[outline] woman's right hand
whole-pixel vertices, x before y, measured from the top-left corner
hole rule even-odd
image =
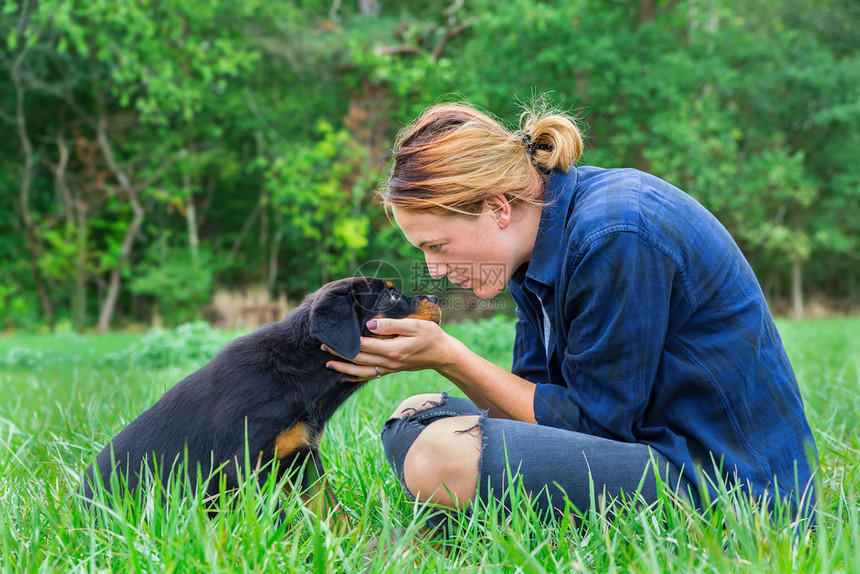
[[[429,369],[442,370],[456,362],[456,348],[460,343],[448,334],[437,324],[431,321],[416,319],[394,319],[380,318],[368,322],[368,329],[374,334],[388,338],[361,337],[360,353],[349,362],[329,361],[326,366],[359,381],[376,378],[378,367],[380,375],[404,371],[413,371]]]
[[[377,319],[375,328],[369,328],[376,335],[394,335],[393,338],[362,337],[360,351],[350,362],[328,361],[327,366],[348,376],[347,380],[356,382],[370,380],[393,372],[433,369],[459,387],[479,409],[489,409],[490,416],[506,418],[535,423],[533,402],[535,388],[534,384],[476,355],[461,342],[448,334],[435,322],[417,319],[383,319]]]

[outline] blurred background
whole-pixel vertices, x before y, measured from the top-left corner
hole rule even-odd
[[[370,269],[398,277],[406,292],[426,285],[420,252],[408,245],[373,198],[385,175],[395,133],[431,103],[468,100],[515,128],[522,104],[540,94],[578,117],[587,139],[582,165],[640,168],[669,181],[696,197],[727,226],[752,264],[775,313],[797,317],[858,311],[860,300],[860,5],[856,0],[571,0],[558,2],[466,0],[442,1],[328,0],[5,0],[0,7],[0,331],[127,329],[204,319],[231,327],[276,319],[324,282]],[[512,305],[463,301],[454,317],[483,312],[513,314]],[[457,301],[467,296],[437,286]]]

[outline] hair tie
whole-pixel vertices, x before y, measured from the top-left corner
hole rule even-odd
[[[521,141],[521,145],[527,149],[527,152],[533,160],[536,150],[551,151],[552,147],[546,144],[537,144],[532,138],[528,130],[518,132]]]

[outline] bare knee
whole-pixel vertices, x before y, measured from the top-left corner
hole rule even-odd
[[[443,396],[439,393],[426,393],[412,396],[403,401],[395,410],[389,418],[402,418],[423,410],[442,404]]]
[[[403,471],[407,488],[421,501],[427,501],[453,508],[466,507],[475,496],[478,478],[478,467],[481,451],[481,432],[478,415],[445,418],[434,422],[427,426],[417,438],[405,457]]]

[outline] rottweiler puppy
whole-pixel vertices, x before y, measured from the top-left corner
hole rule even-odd
[[[175,385],[154,404],[125,427],[97,454],[96,465],[88,468],[83,494],[88,500],[93,498],[92,485],[97,476],[106,490],[111,491],[110,475],[115,471],[123,488],[134,494],[146,467],[166,486],[180,462],[185,463],[191,487],[195,488],[199,469],[202,478],[218,476],[207,482],[207,496],[217,495],[222,481],[229,490],[237,487],[247,461],[252,469],[260,467],[259,480],[264,483],[274,466],[279,476],[300,467],[305,469],[303,489],[320,483],[324,472],[318,450],[325,424],[333,414],[364,383],[344,382],[342,374],[324,367],[333,356],[321,350],[321,343],[348,359],[358,355],[361,335],[372,335],[364,325],[373,318],[416,318],[439,322],[441,315],[435,296],[403,296],[390,282],[372,278],[352,278],[329,283],[307,297],[302,304],[279,322],[272,323],[229,343],[210,362]]]

